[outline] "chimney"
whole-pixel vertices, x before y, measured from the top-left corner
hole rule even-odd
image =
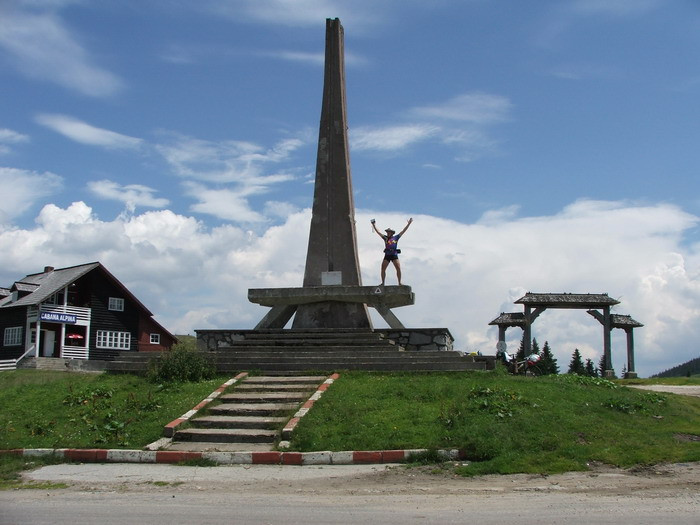
[[[44,268],[44,272],[42,273],[48,273],[53,272],[55,268],[52,266],[45,266]]]

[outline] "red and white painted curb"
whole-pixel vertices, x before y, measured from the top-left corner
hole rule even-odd
[[[256,452],[211,452],[102,449],[14,449],[0,451],[0,454],[8,454],[26,457],[52,457],[84,463],[150,463],[169,464],[202,459],[211,461],[221,465],[240,464],[277,465],[343,465],[400,463],[408,460],[413,455],[425,453],[427,449],[386,450],[376,451],[349,451],[289,452],[272,451]],[[459,460],[464,459],[463,451],[453,449],[437,451],[448,460]]]
[[[271,451],[245,452],[209,452],[157,450],[162,446],[170,442],[178,426],[187,421],[221,394],[229,387],[248,376],[248,372],[242,372],[219,387],[191,410],[164,426],[165,437],[147,446],[145,450],[99,449],[70,449],[66,448],[52,449],[22,449],[0,450],[0,455],[8,454],[26,457],[52,457],[85,463],[179,463],[187,461],[205,459],[221,465],[236,464],[283,465],[345,465],[399,463],[409,460],[411,456],[426,453],[428,449],[411,449],[368,451],[329,451],[307,452]],[[283,429],[282,436],[288,438],[303,416],[307,414],[314,404],[339,376],[336,372],[323,382],[314,393],[293,416]],[[436,451],[447,460],[465,460],[464,451],[456,449]],[[289,441],[281,441],[278,447],[286,449],[289,445]]]

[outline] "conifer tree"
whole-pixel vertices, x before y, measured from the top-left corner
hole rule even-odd
[[[547,340],[545,342],[542,351],[542,359],[538,365],[542,375],[557,374],[559,373],[559,369],[557,361],[553,354]]]
[[[516,355],[515,360],[520,361],[524,360],[525,356],[525,336],[523,333],[518,351],[517,350]]]
[[[605,374],[606,370],[605,355],[603,354],[600,359],[598,364],[598,368],[599,376],[605,379],[606,375]],[[612,369],[612,377],[615,378],[617,377],[614,371],[614,369]]]
[[[581,354],[578,348],[576,348],[573,353],[571,361],[569,365],[568,373],[570,374],[585,375],[585,366],[583,362]]]
[[[605,377],[606,364],[605,361],[605,356],[606,355],[602,354],[598,363],[598,372],[600,377]]]
[[[586,359],[585,368],[585,375],[592,377],[598,377],[598,372],[594,365],[592,360],[590,359]]]

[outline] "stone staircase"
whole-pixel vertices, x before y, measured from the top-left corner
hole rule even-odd
[[[219,373],[230,374],[240,371],[258,371],[268,374],[296,374],[308,372],[330,372],[343,370],[392,371],[451,371],[484,370],[493,368],[493,358],[467,355],[457,351],[407,351],[380,333],[369,330],[347,330],[317,329],[300,331],[294,330],[279,330],[249,331],[231,343],[206,353],[215,365]],[[114,372],[143,372],[148,365],[148,361],[156,356],[145,353],[122,352],[114,361],[109,362],[107,370]]]
[[[222,346],[213,352],[217,368],[222,371],[259,370],[268,373],[297,373],[307,371],[363,370],[380,371],[391,371],[486,370],[486,360],[479,361],[456,351],[407,351],[379,333],[370,331],[358,331],[318,330],[298,332],[268,331],[257,333],[247,333],[244,337],[228,346]]]
[[[204,410],[202,416],[190,418],[188,428],[175,431],[172,444],[168,448],[175,450],[215,450],[219,451],[242,450],[272,450],[281,435],[281,429],[298,409],[314,392],[327,376],[249,376],[240,383],[237,383],[230,393],[223,394],[217,398],[221,403]]]

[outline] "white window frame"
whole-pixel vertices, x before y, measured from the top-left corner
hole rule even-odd
[[[20,346],[23,344],[22,331],[23,326],[19,326],[15,327],[6,327],[4,331],[4,337],[3,346]]]
[[[96,335],[96,348],[107,349],[130,350],[131,346],[131,333],[129,332],[108,331],[104,330],[97,330]]]
[[[160,344],[160,333],[150,333],[150,344]]]
[[[124,311],[124,300],[123,298],[113,297],[109,297],[108,308],[108,310],[113,311]]]

